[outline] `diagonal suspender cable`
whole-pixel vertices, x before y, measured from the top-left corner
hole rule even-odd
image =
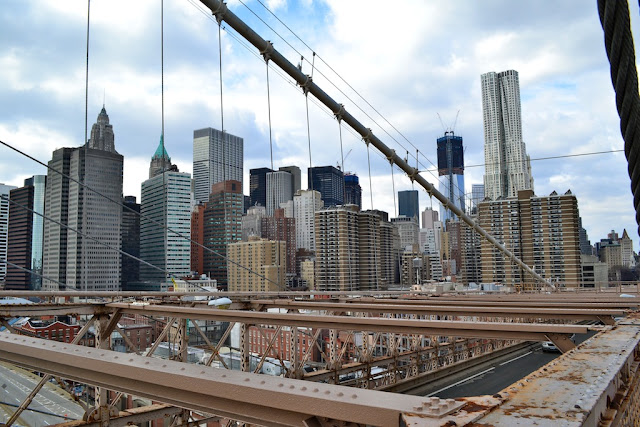
[[[90,26],[90,0],[87,0],[87,21],[86,44],[86,59],[85,82],[85,131],[83,144],[84,146],[84,158],[85,170],[81,178],[83,182],[85,181],[87,157],[88,139],[88,92],[89,70],[89,48]],[[87,250],[84,239],[84,238],[80,240],[82,247],[82,263],[84,268],[81,269],[81,277],[84,284],[85,292],[88,288],[88,281]],[[82,215],[82,224],[83,230],[87,230],[86,215]]]
[[[131,208],[92,188],[72,177],[63,173],[43,162],[24,152],[5,142],[0,139],[0,144],[43,166],[49,170],[62,176],[67,179],[76,183],[85,189],[94,193],[110,202],[122,207],[127,210],[142,218],[144,218],[154,224],[164,228],[169,232],[198,246],[209,252],[221,257],[227,261],[232,263],[245,270],[270,282],[275,283],[265,276],[246,267],[241,264],[229,259],[224,255],[195,241],[184,235],[153,219],[138,212]]]
[[[64,283],[52,278],[48,277],[29,269],[20,266],[8,261],[4,259],[0,259],[0,263],[4,263],[10,266],[39,277],[46,280],[53,282],[64,287],[67,287],[67,284]]]
[[[620,128],[625,144],[624,149],[628,164],[628,172],[631,179],[631,188],[634,198],[634,205],[636,212],[636,221],[640,226],[640,163],[638,158],[640,149],[640,96],[638,92],[638,79],[634,46],[630,25],[629,6],[626,1],[612,0],[598,0],[598,11],[604,34],[606,52],[610,63],[611,78],[616,97],[616,105],[620,119]]]
[[[432,194],[445,206],[502,252],[513,262],[517,264],[536,280],[542,283],[546,283],[544,278],[534,271],[486,231],[478,225],[474,221],[423,177],[419,173],[417,169],[412,167],[347,111],[342,110],[343,120],[350,126],[363,138],[367,137],[374,146],[408,175],[410,179],[414,180],[430,194]],[[341,111],[340,104],[327,94],[299,69],[290,62],[274,48],[271,60],[308,92],[314,95],[317,99],[331,110],[334,114]],[[231,11],[219,0],[201,0],[201,2],[211,10],[216,12],[217,20],[223,20],[250,43],[260,51],[264,50],[267,46],[268,42],[261,37]]]

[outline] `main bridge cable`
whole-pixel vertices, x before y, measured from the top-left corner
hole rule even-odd
[[[264,275],[249,268],[235,261],[231,260],[226,256],[200,243],[193,240],[179,232],[174,230],[147,216],[122,203],[117,201],[110,197],[90,187],[76,179],[56,169],[26,153],[5,142],[0,139],[0,144],[37,163],[51,171],[58,174],[67,179],[74,182],[83,188],[90,191],[107,200],[129,211],[170,232],[179,237],[188,241],[197,246],[202,248],[206,251],[218,256],[231,263],[239,267],[272,283],[275,283]]]
[[[598,11],[604,34],[606,52],[610,63],[611,78],[616,97],[616,105],[620,119],[620,128],[625,144],[624,149],[628,164],[628,172],[631,179],[631,188],[634,198],[634,205],[636,212],[636,221],[639,225],[638,231],[640,235],[640,168],[638,158],[640,148],[640,122],[639,118],[640,110],[640,96],[638,92],[638,79],[634,46],[630,25],[629,4],[618,0],[598,0]]]
[[[474,221],[452,202],[449,200],[421,175],[417,169],[412,167],[347,111],[343,109],[342,114],[343,120],[357,132],[363,138],[368,137],[370,142],[384,155],[391,160],[413,180],[423,187],[427,192],[434,195],[443,205],[454,213],[468,225],[481,235],[508,257],[513,262],[517,264],[536,280],[542,283],[547,283],[544,278],[534,271],[486,231],[478,225]],[[300,70],[274,48],[270,59],[300,85],[305,87],[307,91],[312,93],[317,99],[335,113],[341,111],[341,105],[332,98],[313,82]],[[268,43],[230,10],[226,8],[218,18],[223,20],[256,48],[261,51],[267,48]],[[220,0],[200,0],[203,4],[213,11],[219,10],[221,4]]]

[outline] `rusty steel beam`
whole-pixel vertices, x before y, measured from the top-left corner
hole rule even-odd
[[[0,305],[0,317],[29,317],[75,315],[94,315],[97,309],[95,304],[89,304],[85,303],[75,304],[71,303],[61,304],[38,303],[40,304],[16,304]]]
[[[128,409],[119,412],[117,416],[109,420],[109,427],[124,427],[159,419],[167,419],[171,416],[178,414],[182,411],[182,408],[172,406],[164,404],[153,404],[148,406]],[[81,420],[77,420],[58,424],[54,427],[101,427],[102,423]]]
[[[430,305],[484,307],[522,307],[531,308],[535,307],[546,308],[564,308],[587,309],[614,309],[618,308],[627,309],[637,309],[640,304],[640,299],[636,300],[633,298],[621,298],[614,300],[593,300],[589,301],[559,300],[550,299],[546,300],[490,300],[454,299],[426,298],[422,299],[398,299],[392,300],[386,299],[364,298],[345,300],[344,303],[390,304],[423,305]]]
[[[518,318],[553,319],[584,320],[600,320],[605,317],[623,316],[626,311],[619,309],[591,309],[587,310],[566,308],[492,307],[475,306],[471,308],[462,306],[448,306],[405,304],[401,301],[386,304],[342,303],[325,302],[321,300],[307,301],[285,300],[255,300],[250,303],[251,307],[278,308],[332,311],[407,314],[428,315],[443,315],[485,317]]]
[[[391,332],[407,334],[489,338],[540,341],[547,341],[546,334],[553,333],[569,335],[587,333],[588,327],[579,325],[560,325],[515,323],[421,320],[328,316],[281,313],[255,312],[206,308],[166,306],[147,304],[109,303],[107,307],[119,309],[124,313],[132,313],[171,317],[223,321],[296,327],[383,332]]]
[[[133,394],[171,405],[262,425],[314,425],[320,417],[344,422],[376,425],[399,426],[402,414],[415,412],[434,405],[434,399],[373,391],[326,384],[311,384],[305,381],[226,370],[165,360],[147,358],[140,356],[19,336],[0,334],[0,360],[97,386]],[[436,419],[449,413],[451,409],[462,405],[452,401],[441,401],[440,411],[431,412],[429,416]]]

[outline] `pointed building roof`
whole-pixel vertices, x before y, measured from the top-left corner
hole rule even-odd
[[[159,144],[157,149],[153,156],[152,155],[152,160],[155,159],[165,159],[170,162],[172,160],[171,159],[166,150],[163,141],[163,135],[161,135]]]

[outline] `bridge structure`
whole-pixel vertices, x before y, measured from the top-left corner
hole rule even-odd
[[[640,417],[638,370],[640,359],[640,323],[637,312],[640,296],[636,287],[623,291],[633,297],[622,297],[618,288],[610,292],[547,292],[526,294],[456,295],[428,295],[417,292],[363,292],[224,294],[233,301],[226,310],[190,298],[211,294],[63,292],[0,292],[0,297],[40,296],[45,303],[0,306],[0,322],[7,332],[0,334],[0,360],[44,374],[41,380],[6,422],[14,426],[45,383],[53,378],[64,387],[68,380],[95,386],[94,404],[85,404],[85,418],[64,425],[124,425],[165,418],[172,425],[201,425],[209,422],[313,426],[346,425],[416,426],[489,425],[599,425],[633,425]],[[434,197],[521,268],[541,290],[552,286],[438,191],[413,167],[304,74],[218,0],[201,0],[221,25],[223,21],[256,48],[266,62],[275,64],[298,84],[306,97],[313,96],[359,136]],[[552,341],[564,355],[494,395],[446,399],[405,394],[428,382],[463,370],[501,354],[518,351],[531,342]],[[72,342],[45,340],[14,328],[9,319],[22,316],[33,318],[65,315],[83,319],[82,327]],[[125,316],[143,316],[163,325],[150,349],[140,352],[118,323]],[[189,330],[201,336],[207,356],[198,363],[189,363]],[[155,403],[144,408],[118,409],[124,395],[142,396]],[[215,342],[201,330],[201,322],[216,322],[225,326]],[[110,337],[118,331],[130,352],[123,353],[110,350]],[[597,334],[576,347],[571,337],[595,330]],[[78,345],[88,332],[95,336],[95,348]],[[279,375],[259,374],[266,363],[277,366]],[[168,360],[153,357],[163,343],[169,350]],[[235,350],[227,339],[234,334],[238,335]]]
[[[417,293],[275,293],[271,295],[225,294],[234,301],[227,310],[192,300],[193,294],[169,293],[115,293],[47,292],[40,294],[46,302],[38,304],[11,304],[0,307],[0,323],[8,330],[0,335],[0,359],[45,375],[6,424],[14,425],[43,385],[53,377],[62,385],[68,380],[96,386],[95,404],[86,407],[85,419],[62,425],[116,425],[167,418],[177,425],[196,425],[233,420],[260,425],[464,425],[472,423],[495,425],[551,425],[561,420],[568,425],[626,425],[638,415],[637,386],[640,357],[640,320],[636,320],[640,294],[627,292],[635,298],[622,297],[616,292],[589,292],[483,295],[425,295]],[[532,342],[553,341],[565,354],[495,395],[445,399],[402,394],[428,382],[464,370],[502,354],[516,352]],[[24,316],[32,318],[68,315],[87,319],[73,342],[61,342],[25,335],[11,326],[8,319]],[[118,324],[123,316],[144,315],[164,325],[155,342],[142,353]],[[205,357],[197,363],[188,363],[188,329],[204,338]],[[157,403],[134,410],[118,410],[123,394],[143,397]],[[227,325],[217,342],[210,340],[198,326],[209,320]],[[110,350],[109,336],[117,330],[128,346],[127,354]],[[163,359],[151,357],[162,343],[168,343],[174,352]],[[77,344],[88,330],[95,334],[96,348]],[[259,374],[267,359],[279,368],[280,375]],[[571,338],[592,330],[598,333],[576,347]],[[239,346],[229,358],[228,338],[236,330]],[[274,347],[274,342],[285,340],[288,361]],[[13,297],[27,294],[5,290],[0,296]],[[252,350],[257,342],[267,343],[259,353]]]

